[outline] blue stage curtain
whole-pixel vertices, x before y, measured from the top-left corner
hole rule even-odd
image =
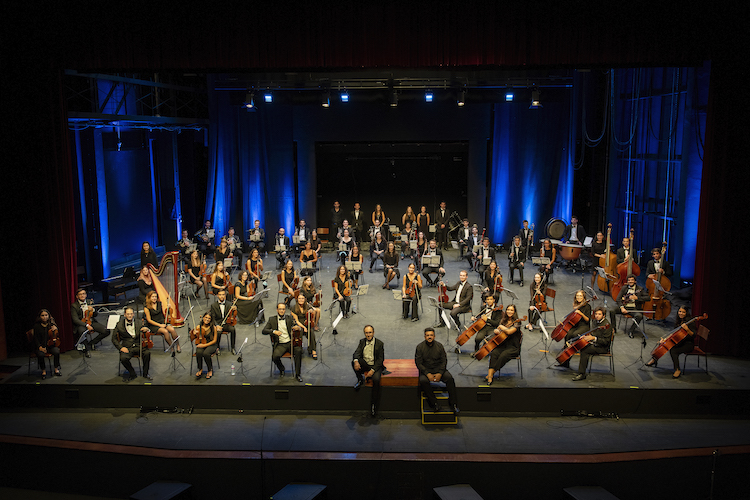
[[[569,220],[573,193],[573,157],[571,133],[571,95],[560,102],[544,102],[542,109],[528,109],[528,102],[499,103],[494,107],[488,224],[488,233],[492,241],[509,243],[525,219],[536,224],[535,238],[543,237],[545,223],[553,217]]]

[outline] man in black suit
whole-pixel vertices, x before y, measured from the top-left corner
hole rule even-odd
[[[265,247],[265,231],[260,226],[260,220],[255,220],[253,229],[248,230],[247,242],[249,253],[254,248],[258,248],[260,256],[264,255]],[[250,236],[256,236],[260,239],[257,241],[252,241]]]
[[[522,224],[522,228],[520,230],[519,235],[521,239],[521,245],[527,250],[527,256],[530,250],[529,246],[533,236],[532,230],[529,226],[528,220],[523,220]]]
[[[119,350],[120,361],[129,374],[123,376],[123,382],[129,382],[137,377],[136,373],[130,361],[134,356],[141,356],[143,369],[143,377],[149,380],[154,380],[149,374],[150,360],[150,350],[146,348],[141,349],[141,338],[142,334],[151,332],[143,323],[144,322],[135,320],[133,307],[125,307],[124,314],[120,319],[113,331],[112,338],[112,343]]]
[[[353,354],[352,366],[357,379],[354,389],[359,390],[364,383],[366,378],[370,378],[373,383],[370,412],[371,416],[375,417],[380,400],[380,383],[382,371],[385,370],[384,361],[384,345],[382,341],[374,338],[374,329],[372,325],[366,325],[364,328],[364,338],[361,339],[357,348]]]
[[[276,246],[284,246],[285,250],[280,251],[276,251],[276,258],[280,266],[282,267],[290,255],[289,237],[285,235],[285,229],[282,227],[280,227],[274,239],[274,251],[276,248]]]
[[[482,244],[482,237],[478,234],[478,229],[475,225],[472,229],[471,234],[466,242],[467,250],[465,256],[468,262],[470,269],[474,269],[474,259],[476,256],[473,250],[474,247]]]
[[[456,294],[453,300],[445,303],[441,303],[441,307],[445,309],[450,309],[450,314],[460,331],[460,325],[459,314],[465,313],[471,311],[471,302],[473,298],[473,286],[467,281],[468,275],[467,271],[463,270],[460,273],[460,280],[454,285],[445,287],[450,291],[456,290]]]
[[[562,240],[568,243],[577,244],[582,245],[586,237],[586,233],[584,227],[578,224],[578,219],[575,215],[571,217],[571,224],[566,227],[563,234]]]
[[[436,255],[440,257],[438,266],[429,266],[426,264],[423,265],[422,274],[425,278],[429,287],[434,286],[436,282],[440,280],[445,275],[444,260],[441,250],[437,246],[435,239],[429,241],[429,246],[425,254],[428,256],[434,256]],[[436,273],[437,275],[434,282],[430,278],[431,273]]]
[[[210,220],[206,220],[202,229],[195,233],[195,238],[197,238],[198,244],[198,248],[203,255],[208,255],[214,253],[215,248],[214,245],[215,233],[212,228],[212,224]],[[214,234],[214,237],[211,237],[210,234]]]
[[[282,302],[277,305],[277,314],[269,318],[262,332],[265,335],[270,335],[272,340],[273,349],[272,354],[272,360],[279,369],[281,378],[285,376],[285,369],[280,359],[286,352],[291,352],[293,357],[295,376],[298,382],[302,382],[301,372],[302,346],[295,346],[292,350],[292,329],[294,325],[294,321],[290,316],[286,316],[286,305]]]
[[[354,231],[353,237],[361,244],[363,236],[365,234],[364,227],[364,214],[360,207],[360,203],[354,203],[354,210],[350,214],[349,222],[352,227]]]
[[[591,328],[603,327],[604,328],[582,337],[590,343],[580,351],[580,358],[578,370],[578,374],[571,380],[575,381],[579,381],[586,378],[586,370],[591,356],[608,353],[611,341],[613,332],[611,324],[605,319],[605,311],[603,307],[598,307],[594,310]]]
[[[490,240],[488,237],[484,237],[482,241],[482,248],[473,256],[476,258],[477,268],[477,272],[483,275],[483,274],[487,267],[484,263],[486,259],[495,260],[495,256],[496,252],[495,248],[490,247]]]
[[[469,224],[469,220],[465,217],[462,221],[462,226],[458,229],[458,233],[457,237],[459,245],[460,254],[459,257],[463,258],[466,251],[468,245],[468,241],[472,233],[472,229]]]
[[[622,247],[617,249],[617,263],[620,264],[627,261],[631,256],[635,261],[636,255],[633,255],[632,249],[630,247],[630,238],[626,237],[622,239]]]
[[[476,318],[472,316],[471,321],[473,324],[479,316],[485,320],[485,326],[475,334],[475,344],[474,353],[470,354],[472,358],[480,348],[482,341],[498,327],[503,316],[503,312],[501,308],[495,309],[495,296],[491,294],[485,298],[485,306]]]
[[[431,386],[431,382],[445,382],[449,397],[449,407],[456,416],[459,412],[455,388],[455,382],[447,367],[447,357],[443,345],[436,341],[434,329],[428,327],[424,332],[424,341],[417,345],[415,353],[415,363],[419,371],[419,385],[426,396],[430,405],[435,412],[442,411]]]
[[[443,200],[440,204],[440,208],[436,212],[435,218],[436,234],[436,238],[438,247],[447,250],[449,244],[447,240],[448,226],[450,215],[446,208],[446,204]]]
[[[524,263],[526,259],[526,249],[521,244],[521,240],[520,236],[515,236],[512,244],[509,250],[509,259],[510,283],[514,284],[514,273],[517,268],[519,272],[519,276],[520,286],[523,286],[523,275]]]
[[[627,333],[630,338],[633,338],[635,332],[638,326],[643,320],[643,314],[639,312],[632,312],[636,310],[643,310],[644,303],[649,300],[648,291],[636,284],[636,276],[630,275],[627,279],[627,284],[620,291],[616,300],[617,312],[624,315],[627,314],[633,317],[634,320]]]
[[[217,331],[220,335],[224,333],[229,333],[230,337],[230,347],[232,354],[236,354],[235,346],[236,336],[235,327],[226,323],[222,324],[230,311],[236,309],[236,306],[227,301],[227,291],[223,289],[217,293],[217,300],[210,306],[210,313],[217,326]],[[219,341],[217,341],[217,355],[219,355],[220,341],[221,337],[219,337]]]
[[[660,248],[654,248],[652,251],[652,260],[649,261],[647,265],[647,277],[658,282],[662,275],[667,277],[672,276],[673,272],[671,266],[667,260],[662,258],[662,252]]]
[[[96,350],[95,344],[99,342],[108,336],[107,330],[104,326],[93,319],[98,314],[94,309],[91,325],[88,325],[84,320],[84,312],[93,306],[86,304],[87,292],[83,289],[78,289],[76,293],[76,301],[71,306],[70,312],[76,341],[86,331],[88,340],[79,346],[79,350],[84,350],[86,357],[90,357],[90,350]],[[96,334],[92,340],[90,336]]]
[[[341,209],[339,201],[334,201],[333,207],[330,212],[330,234],[329,232],[331,238],[337,237],[339,229],[340,229],[344,219],[344,211]]]

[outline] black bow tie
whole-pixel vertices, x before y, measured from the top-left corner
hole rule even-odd
[[[133,322],[127,322],[127,326],[133,326]]]

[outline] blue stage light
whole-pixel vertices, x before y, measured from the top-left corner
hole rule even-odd
[[[273,101],[273,95],[271,91],[268,91],[264,93],[264,102],[268,103],[272,103]]]
[[[427,90],[426,92],[425,90],[425,101],[428,102],[433,102],[433,95],[432,91]]]
[[[347,91],[343,91],[340,95],[341,101],[345,103],[349,102],[349,95]]]
[[[506,91],[505,96],[505,101],[508,102],[512,102],[514,99],[514,93],[511,91]]]

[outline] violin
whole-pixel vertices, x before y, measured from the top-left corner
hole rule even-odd
[[[591,299],[587,299],[567,315],[564,320],[557,325],[551,334],[551,338],[556,341],[560,341],[564,339],[567,334],[573,327],[577,325],[582,318],[582,316],[576,312],[582,307],[588,303]]]
[[[418,278],[417,279],[416,275],[414,279],[410,281],[409,285],[406,289],[406,295],[411,299],[415,298],[416,294],[416,282]]]
[[[545,300],[545,295],[541,292],[540,287],[541,289],[541,284],[536,289],[534,296],[534,304],[539,312],[543,312],[548,310],[548,306]]]
[[[497,271],[497,275],[495,278],[495,283],[494,290],[495,292],[499,292],[503,290],[503,285],[502,287],[503,279],[503,278],[499,271]]]
[[[459,345],[464,345],[472,336],[480,331],[486,326],[486,322],[490,315],[496,311],[502,311],[502,306],[498,306],[489,311],[487,307],[476,319],[475,322],[470,325],[460,336],[456,338],[456,343]]]
[[[447,292],[447,287],[441,282],[439,283],[438,284],[438,302],[441,303],[445,303],[449,302],[449,300]]]
[[[237,314],[236,303],[238,299],[235,298],[230,309],[226,314],[220,326],[227,325],[233,326],[237,324]]]
[[[609,325],[601,325],[574,338],[568,343],[568,347],[561,352],[556,358],[558,364],[562,364],[566,362],[576,353],[580,351],[587,346],[590,342],[583,338],[597,330],[604,329]]]
[[[91,326],[92,324],[93,317],[94,311],[93,306],[89,306],[85,312],[84,313],[83,321],[87,324],[85,325]]]
[[[347,297],[351,296],[352,291],[351,286],[351,282],[349,277],[348,274],[346,280],[344,284],[344,289],[342,293],[343,296]]]
[[[59,336],[59,330],[55,324],[51,324],[48,333],[47,347],[60,347],[61,343]]]
[[[141,347],[144,349],[152,349],[154,344],[153,345],[153,340],[151,339],[152,335],[151,330],[144,332],[141,333],[142,337]]]
[[[311,308],[307,311],[306,316],[306,325],[308,329],[308,346],[309,344],[309,331],[315,329],[317,325],[316,322],[316,315],[312,308]]]
[[[196,346],[200,344],[204,344],[208,343],[203,331],[201,324],[194,329],[190,333],[190,339],[194,342]]]
[[[611,235],[612,225],[610,222],[608,226],[605,252],[605,256],[599,258],[599,266],[604,270],[606,275],[611,276],[615,276],[617,271],[617,265],[616,258],[611,250]],[[597,286],[602,292],[609,293],[611,285],[610,282],[612,280],[598,276],[597,279]]]
[[[629,275],[640,276],[640,267],[634,261],[635,246],[634,245],[634,229],[631,228],[630,233],[630,238],[629,255],[627,261],[617,265],[616,271],[619,277],[617,283],[612,288],[612,298],[616,300],[622,288],[626,285],[627,278]]]
[[[643,305],[644,310],[654,311],[654,319],[659,320],[663,320],[668,317],[671,312],[671,302],[664,297],[665,293],[671,290],[671,282],[662,272],[656,274],[657,279],[649,278],[646,283],[646,287],[649,293],[651,299]],[[664,264],[667,242],[662,242],[661,256],[659,261],[660,265],[660,271],[664,269]],[[665,292],[656,289],[655,282],[658,282]]]
[[[297,325],[295,325],[292,329],[292,346],[295,347],[301,347],[302,345],[302,329]]]
[[[312,302],[313,307],[320,307],[321,303],[321,299],[322,299],[321,295],[321,291],[317,291],[315,295]]]
[[[248,298],[249,297],[253,297],[256,293],[256,284],[254,280],[250,280],[247,285],[246,290]]]
[[[502,330],[498,330],[491,339],[485,342],[484,344],[473,356],[478,360],[480,360],[487,356],[491,351],[505,341],[510,335]],[[527,319],[527,315],[514,321],[512,326],[518,328],[518,325]]]
[[[674,330],[665,338],[660,340],[657,346],[653,350],[651,354],[652,358],[656,361],[669,351],[670,349],[678,344],[689,335],[692,336],[693,332],[683,327],[697,320],[705,320],[709,316],[705,313],[701,316],[697,316],[679,326]]]

